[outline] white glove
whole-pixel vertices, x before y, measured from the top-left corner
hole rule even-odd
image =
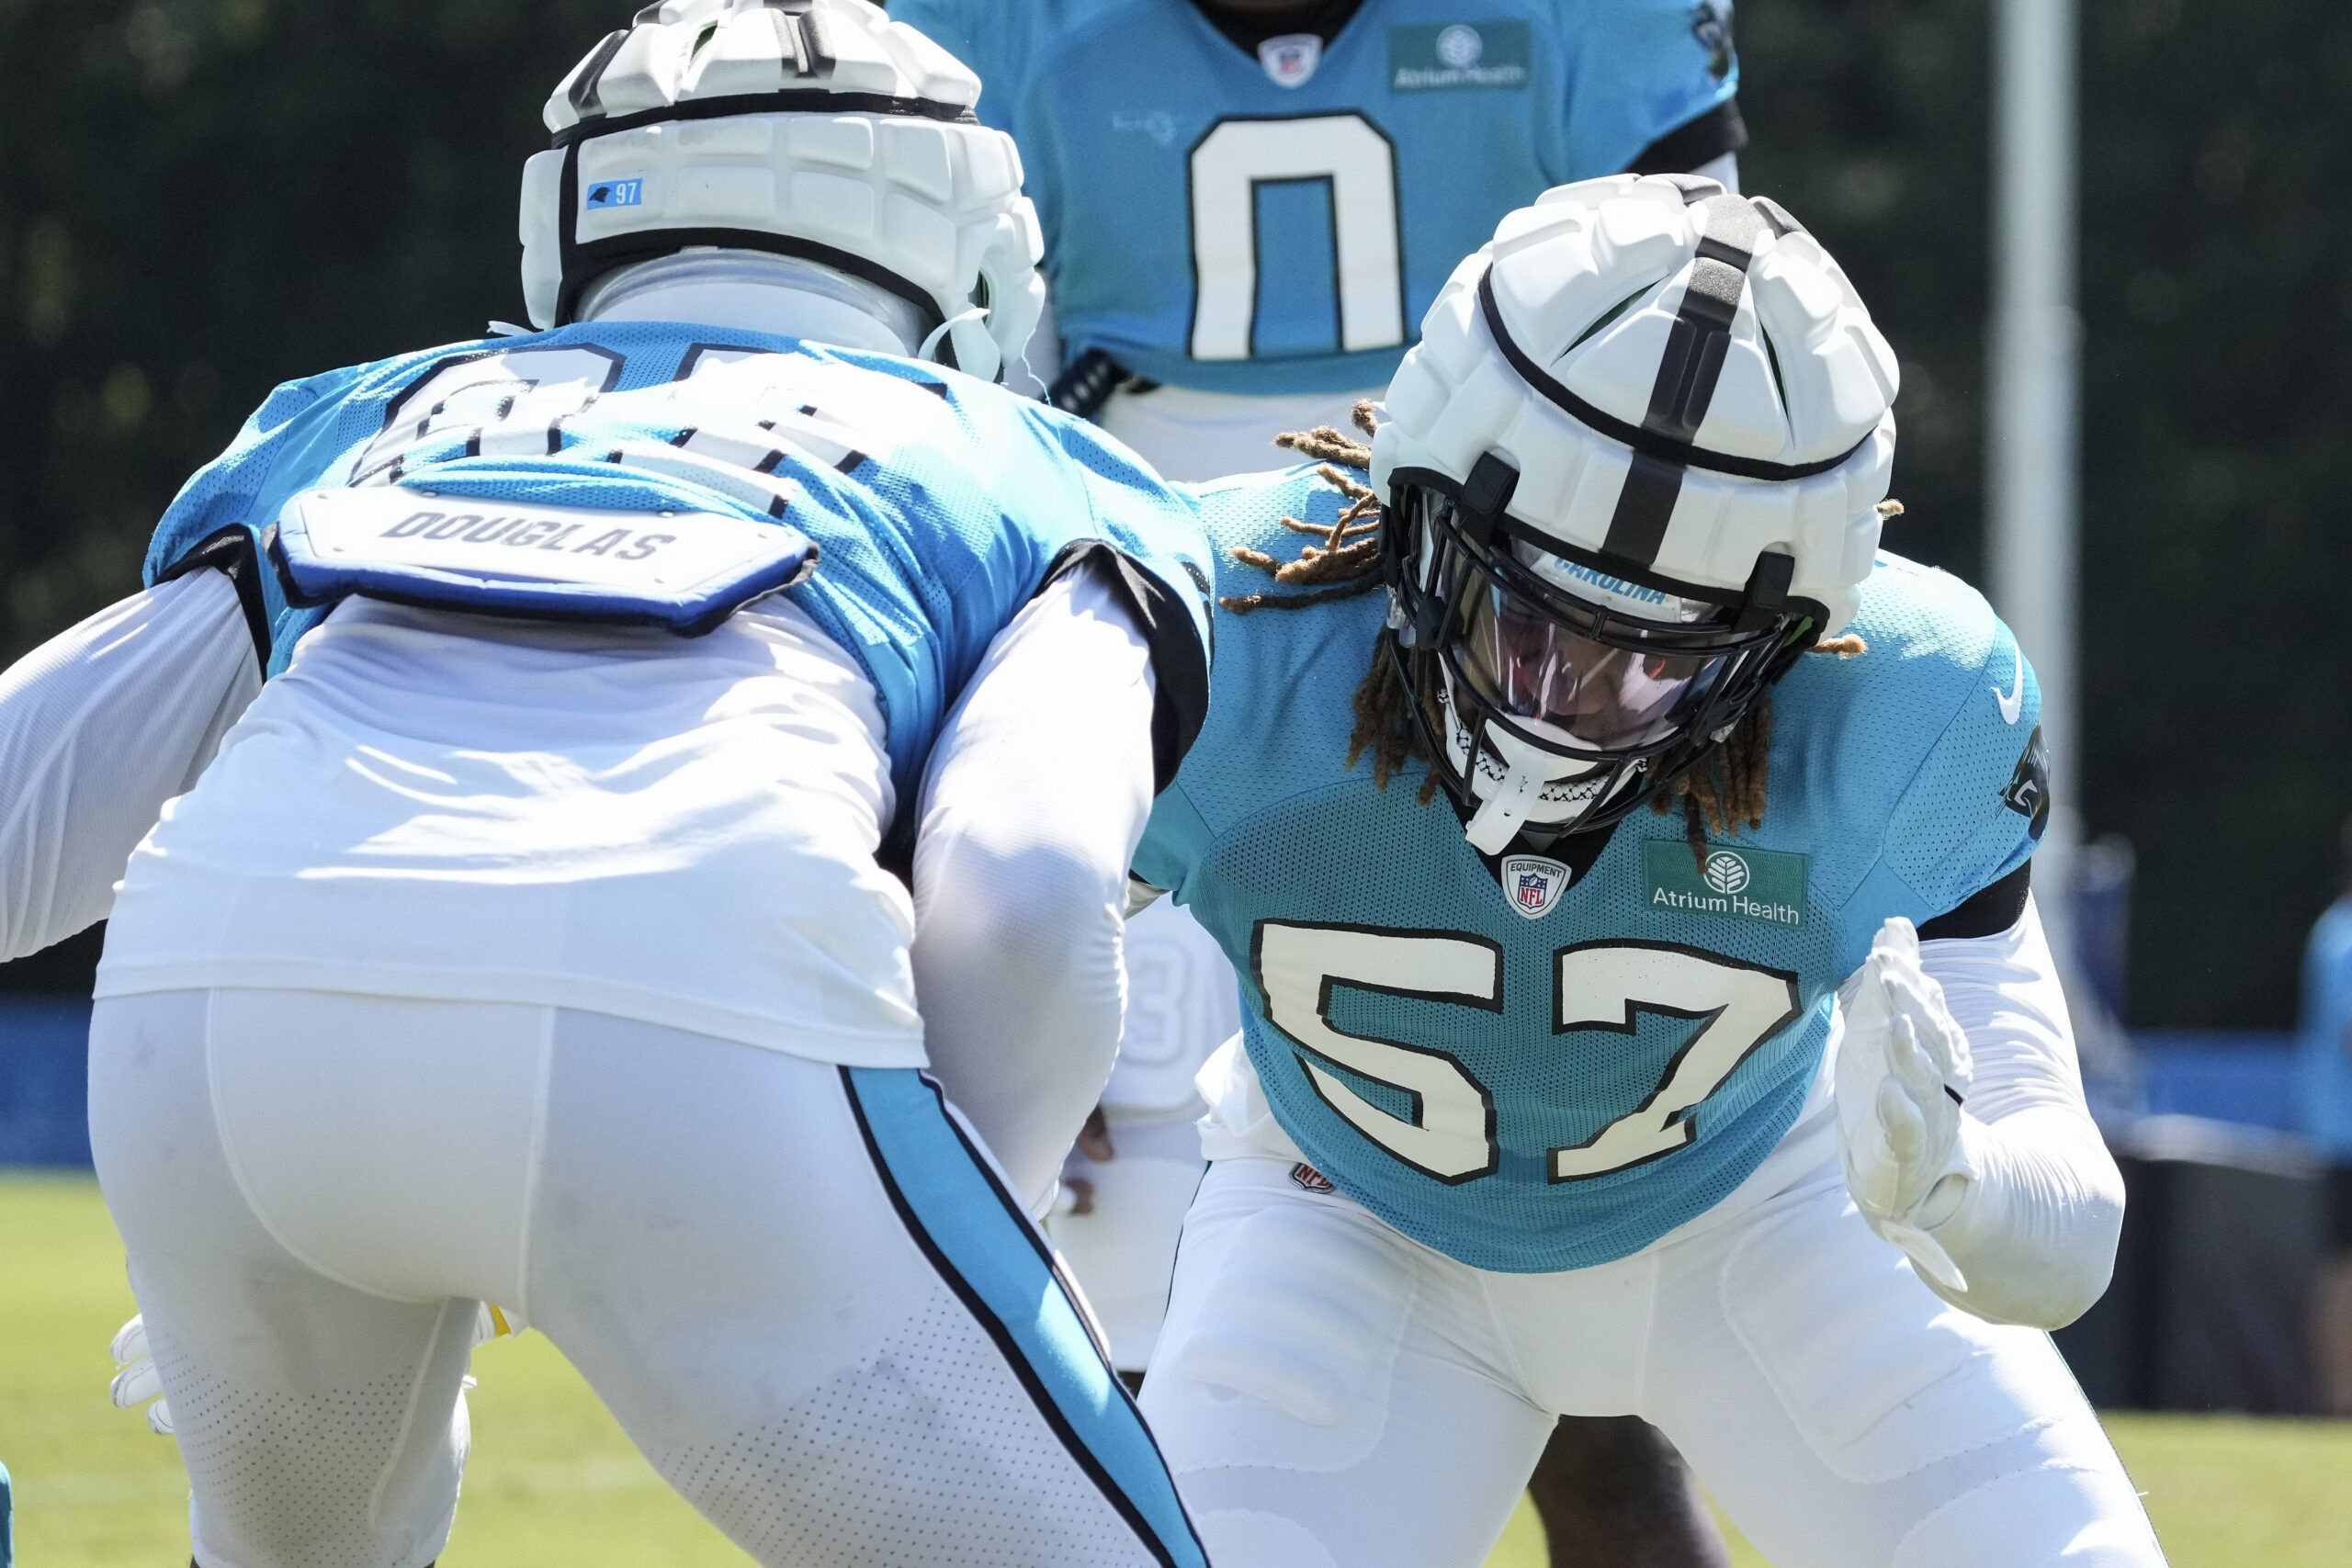
[[[145,1417],[152,1430],[162,1436],[175,1432],[174,1419],[152,1354],[141,1314],[130,1319],[116,1335],[109,1348],[117,1370],[109,1389],[110,1399],[117,1407],[129,1411],[150,1400]],[[529,1326],[519,1315],[510,1314],[485,1302],[478,1311],[473,1345],[478,1346],[502,1337],[519,1336]],[[473,1388],[475,1380],[469,1376],[463,1382],[464,1388]]]
[[[175,1430],[168,1403],[162,1398],[161,1378],[153,1359],[141,1315],[135,1315],[120,1328],[110,1346],[110,1353],[118,1368],[109,1389],[112,1404],[127,1411],[153,1399],[145,1413],[151,1429],[160,1435],[169,1435]]]
[[[1874,1232],[1905,1250],[1921,1274],[1949,1297],[1969,1290],[1963,1273],[1931,1230],[1955,1214],[1975,1177],[1962,1103],[1971,1075],[1969,1040],[1948,1009],[1940,985],[1921,971],[1917,933],[1907,919],[1886,920],[1861,971],[1841,996],[1845,1017],[1833,1076],[1843,1166],[1849,1192]]]

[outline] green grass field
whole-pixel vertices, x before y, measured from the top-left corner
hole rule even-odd
[[[0,1456],[15,1475],[22,1568],[159,1568],[186,1560],[184,1486],[174,1445],[107,1403],[107,1338],[132,1309],[117,1242],[94,1185],[86,1179],[0,1176]],[[661,1484],[543,1337],[484,1348],[475,1360],[481,1385],[471,1398],[476,1447],[447,1568],[631,1568],[646,1562],[695,1568],[743,1561]],[[2352,1562],[2352,1514],[2341,1503],[2352,1469],[2352,1427],[2198,1418],[2135,1416],[2111,1422],[2118,1443],[2143,1490],[2176,1568],[2340,1568]],[[1522,1508],[1492,1568],[1538,1568],[1541,1537]],[[1742,1568],[1763,1561],[1741,1549]]]

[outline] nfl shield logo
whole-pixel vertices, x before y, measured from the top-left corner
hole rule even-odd
[[[1299,88],[1312,77],[1319,63],[1324,40],[1317,34],[1293,34],[1268,39],[1259,46],[1260,58],[1271,80],[1278,85],[1287,88]]]
[[[1529,919],[1540,919],[1554,908],[1574,876],[1570,869],[1560,862],[1532,855],[1512,855],[1501,862],[1501,887],[1514,910]]]

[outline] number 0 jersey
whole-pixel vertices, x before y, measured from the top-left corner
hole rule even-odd
[[[1238,969],[1248,1055],[1281,1128],[1338,1187],[1408,1235],[1481,1269],[1532,1273],[1595,1265],[1633,1253],[1725,1198],[1780,1142],[1807,1096],[1830,1033],[1835,988],[1860,966],[1885,918],[1936,919],[2024,866],[2047,811],[2036,687],[2013,637],[1975,592],[1946,574],[1883,556],[1862,592],[1860,656],[1808,655],[1775,689],[1766,821],[1693,852],[1680,815],[1636,814],[1597,846],[1563,840],[1554,854],[1481,859],[1443,795],[1421,806],[1419,766],[1377,789],[1368,760],[1347,769],[1351,695],[1370,664],[1385,603],[1379,592],[1307,608],[1223,615],[1210,722],[1151,818],[1134,870],[1191,908]],[[1305,469],[1200,488],[1224,594],[1285,592],[1228,553],[1237,545],[1290,555],[1281,516],[1329,525],[1341,498]]]
[[[1727,0],[1366,0],[1328,42],[1312,33],[1269,39],[1252,51],[1213,24],[1192,0],[891,0],[890,12],[950,49],[981,77],[980,118],[1014,136],[1046,232],[1046,267],[1062,336],[1069,350],[1102,349],[1138,375],[1174,386],[1250,395],[1342,391],[1385,384],[1442,283],[1506,213],[1554,185],[1618,172],[1686,126],[1698,133],[1673,144],[1675,167],[1688,169],[1737,148],[1736,119],[1694,128],[1736,92]]]
[[[907,799],[940,723],[994,637],[1057,570],[1096,549],[1118,566],[1153,646],[1162,701],[1155,736],[1164,774],[1181,756],[1205,704],[1206,579],[1198,524],[1190,504],[1085,424],[989,385],[918,362],[707,327],[593,322],[539,334],[433,349],[280,386],[221,457],[189,481],[159,525],[145,563],[150,583],[260,537],[296,493],[319,487],[398,485],[489,515],[536,504],[648,513],[700,513],[790,524],[818,546],[815,574],[786,594],[866,671],[880,697],[896,792]],[[259,572],[273,673],[324,611],[290,609],[274,575]],[[585,536],[541,541],[544,547],[594,547]]]

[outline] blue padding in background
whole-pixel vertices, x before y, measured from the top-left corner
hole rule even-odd
[[[92,1159],[86,1121],[86,1045],[90,1011],[87,998],[0,998],[0,1165],[87,1167]]]
[[[2276,1130],[2299,1131],[2301,1125],[2294,1102],[2296,1070],[2291,1034],[2266,1032],[2185,1032],[2151,1030],[2133,1032],[2132,1042],[2150,1113],[2192,1115]]]

